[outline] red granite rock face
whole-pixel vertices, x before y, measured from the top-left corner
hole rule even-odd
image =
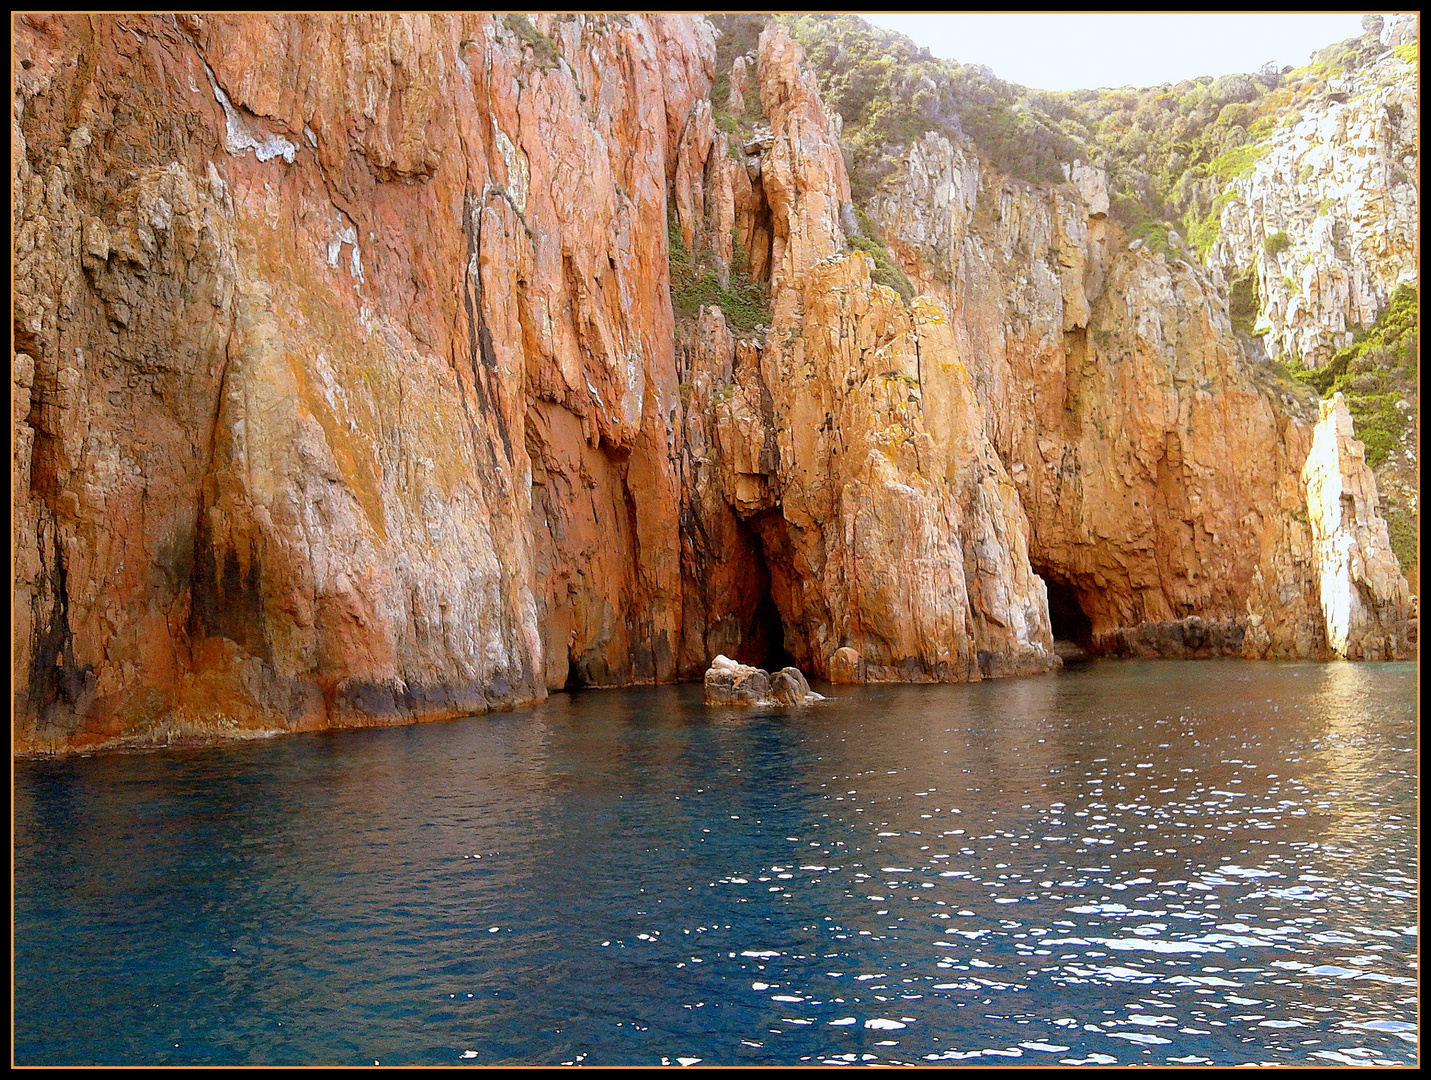
[[[571,677],[606,684],[674,677],[682,623],[679,505],[668,427],[676,396],[672,318],[666,288],[666,196],[684,120],[709,86],[713,39],[705,22],[675,17],[537,19],[463,16],[18,17],[13,139],[17,229],[16,364],[16,749],[29,750],[450,716],[539,698]]]
[[[282,15],[16,16],[11,173],[16,250],[13,486],[15,751],[27,753],[443,718],[536,700],[555,688],[699,678],[715,654],[847,680],[962,680],[1056,665],[1044,575],[1084,611],[1091,641],[1111,651],[1322,656],[1327,640],[1302,478],[1312,429],[1247,375],[1206,280],[1148,255],[1114,250],[1100,173],[1083,169],[1059,190],[1006,183],[946,144],[912,147],[908,182],[875,208],[921,293],[907,308],[848,244],[849,193],[838,136],[790,37],[773,26],[735,84],[764,110],[769,133],[735,148],[713,120],[714,30],[692,16]],[[669,273],[672,238],[729,282],[733,269],[769,286],[770,326],[735,334],[715,307],[678,319]]]

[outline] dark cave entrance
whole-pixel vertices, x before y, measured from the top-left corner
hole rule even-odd
[[[569,658],[568,665],[568,675],[565,683],[561,689],[562,693],[575,693],[585,688],[585,684],[579,673],[578,666],[573,658]]]
[[[750,659],[737,658],[741,661],[773,672],[788,666],[797,666],[793,657],[785,648],[783,620],[768,587],[768,570],[766,571],[767,586],[756,606],[752,616],[750,633],[740,652],[750,654]]]
[[[751,519],[736,518],[738,556],[749,569],[743,583],[744,597],[736,613],[740,626],[740,642],[731,655],[738,662],[772,671],[788,666],[799,666],[787,647],[784,621],[775,598],[778,569],[772,572],[770,544],[774,541],[778,560],[783,535],[777,513],[768,511]]]
[[[1062,655],[1066,653],[1076,655],[1075,650],[1067,649],[1067,645],[1076,646],[1076,651],[1088,655],[1095,653],[1091,621],[1083,608],[1076,590],[1063,579],[1041,568],[1035,570],[1046,580],[1051,628],[1057,651]],[[1065,643],[1065,647],[1059,648],[1060,643]]]

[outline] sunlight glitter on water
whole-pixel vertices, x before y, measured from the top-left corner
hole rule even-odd
[[[525,714],[233,749],[35,766],[20,780],[17,798],[17,1060],[70,1061],[660,1064],[1060,1063],[1065,1064],[1416,1063],[1415,666],[1206,664],[1095,664],[1076,673],[954,687],[863,687],[810,717],[706,713],[692,687],[563,696]],[[113,1014],[82,1034],[44,1017],[43,1001],[104,994]],[[56,959],[82,946],[97,978],[81,984]],[[176,985],[214,1002],[211,1016],[190,1017],[174,1001]],[[168,1041],[176,1024],[200,1037]]]

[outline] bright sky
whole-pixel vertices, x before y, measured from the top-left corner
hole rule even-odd
[[[1320,48],[1361,34],[1361,13],[1041,13],[976,13],[860,14],[869,23],[905,34],[939,58],[989,67],[999,79],[1036,89],[1063,90],[1159,85],[1209,75],[1256,71],[1268,61],[1300,68]]]

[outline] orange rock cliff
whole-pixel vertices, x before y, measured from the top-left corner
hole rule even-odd
[[[555,689],[691,679],[717,654],[844,680],[961,681],[1055,667],[1054,630],[1106,654],[1381,658],[1410,655],[1410,603],[1343,409],[1314,422],[1247,372],[1217,279],[1193,264],[1130,248],[1109,219],[1106,180],[1080,165],[1060,187],[1001,178],[968,149],[931,134],[911,147],[907,176],[873,206],[918,294],[907,306],[850,242],[857,232],[838,132],[792,39],[773,23],[731,82],[766,118],[760,138],[737,142],[712,116],[716,31],[698,16],[275,15],[15,16],[11,155],[15,260],[12,463],[14,751],[30,753],[443,718],[538,700]],[[714,304],[685,314],[672,304],[671,267],[685,257],[766,287],[769,321],[737,329]],[[1358,494],[1334,522],[1342,490]]]

